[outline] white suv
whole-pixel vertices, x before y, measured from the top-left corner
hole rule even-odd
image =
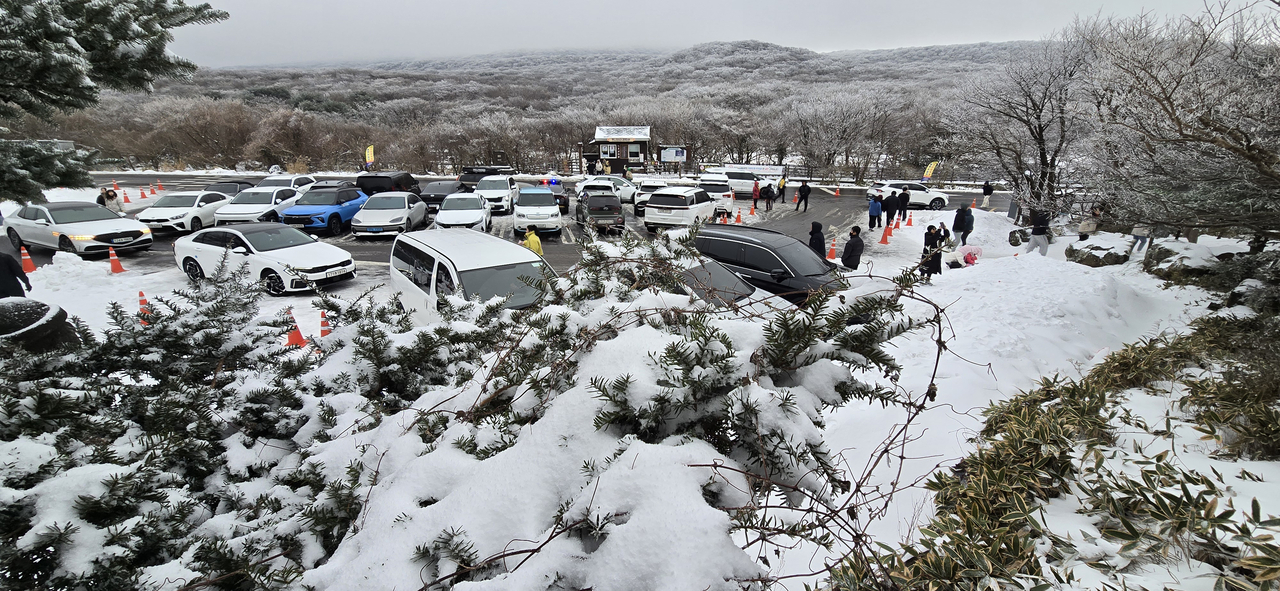
[[[634,199],[634,210],[637,217],[644,217],[644,207],[652,193],[668,186],[667,181],[657,180],[646,180],[641,182]]]
[[[700,175],[698,187],[706,191],[716,202],[716,212],[727,215],[732,214],[734,208],[735,190],[732,186],[730,178],[724,174],[709,173]]]
[[[621,177],[609,175],[589,176],[579,185],[590,183],[601,183],[606,182],[613,185],[615,193],[623,203],[635,203],[635,197],[638,190],[634,184]]]
[[[685,227],[710,220],[716,216],[717,204],[704,190],[696,187],[666,187],[651,194],[646,206],[645,227],[650,232],[654,232],[659,227]]]
[[[898,195],[906,188],[910,194],[910,204],[934,210],[941,210],[947,207],[949,203],[949,196],[939,191],[930,189],[918,182],[906,181],[882,181],[873,183],[867,190],[868,199],[878,196],[885,197],[892,195]]]
[[[722,173],[727,177],[728,183],[732,188],[733,192],[738,195],[752,195],[758,181],[762,187],[768,182],[751,172],[727,170]]]
[[[552,231],[559,232],[563,227],[563,219],[555,195],[550,189],[539,187],[522,189],[518,194],[513,208],[514,216],[514,229],[517,234],[524,234],[529,228],[533,228],[537,231]]]
[[[450,228],[403,233],[396,237],[391,254],[391,286],[401,294],[401,301],[416,322],[424,324],[440,320],[437,304],[438,298],[449,295],[485,301],[493,297],[510,296],[506,303],[506,308],[517,309],[527,307],[540,299],[544,294],[521,279],[542,279],[544,269],[551,270],[541,257],[527,248],[489,234],[461,228]]]
[[[476,184],[475,193],[488,201],[495,212],[511,212],[513,204],[518,193],[519,189],[513,177],[505,175],[492,175],[481,178]]]
[[[214,213],[215,225],[245,222],[273,222],[281,220],[283,212],[296,204],[300,193],[294,189],[283,186],[260,186],[246,189],[240,192],[227,204]]]
[[[260,187],[287,187],[295,190],[300,195],[306,191],[310,185],[316,182],[314,178],[308,175],[272,175],[264,178],[255,186]]]

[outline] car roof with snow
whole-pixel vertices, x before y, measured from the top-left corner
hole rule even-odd
[[[726,174],[720,173],[708,173],[700,175],[700,181],[706,182],[709,181],[720,181],[727,182],[729,178]]]
[[[433,249],[451,261],[457,270],[462,271],[528,262],[544,262],[540,256],[523,246],[486,233],[464,228],[445,228],[416,231],[402,234],[396,239],[415,242]]]

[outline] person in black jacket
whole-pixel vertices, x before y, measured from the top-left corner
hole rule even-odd
[[[5,253],[0,253],[0,298],[15,297],[25,297],[25,293],[19,283],[24,284],[28,293],[32,288],[30,282],[20,263],[11,256]]]
[[[841,264],[853,270],[857,270],[860,263],[860,258],[866,245],[860,237],[861,227],[855,226],[851,229],[849,238],[844,248],[841,258]]]
[[[904,186],[902,191],[898,198],[898,213],[901,220],[906,221],[911,200],[911,194],[909,188]]]
[[[981,207],[985,209],[989,207],[989,201],[991,196],[994,192],[994,188],[990,181],[985,181],[982,189],[983,199]]]
[[[1031,210],[1030,215],[1032,226],[1031,235],[1026,252],[1029,253],[1038,248],[1042,256],[1047,256],[1047,251],[1049,246],[1050,218],[1049,214],[1042,210]]]
[[[898,193],[895,191],[882,201],[882,209],[885,216],[885,225],[892,227],[899,207],[899,203]]]
[[[807,180],[803,180],[798,190],[797,194],[796,211],[800,211],[801,204],[803,203],[805,212],[807,212],[808,199],[812,189],[807,185]]]
[[[821,258],[826,259],[824,250],[826,246],[825,238],[822,232],[822,224],[815,221],[811,223],[811,230],[809,234],[809,246]]]
[[[932,275],[937,274],[941,274],[942,270],[941,240],[941,236],[936,226],[930,225],[927,229],[924,239],[924,246],[922,256],[921,272],[924,276],[924,283],[930,284]]]
[[[955,216],[952,227],[953,232],[960,238],[961,245],[967,245],[967,238],[973,229],[974,223],[974,216],[972,210],[969,209],[969,204],[962,203]]]

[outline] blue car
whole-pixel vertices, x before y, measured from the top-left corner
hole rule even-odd
[[[361,207],[369,199],[367,195],[355,188],[343,187],[339,188],[322,187],[310,189],[299,198],[295,205],[284,211],[281,217],[282,223],[301,229],[327,229],[331,235],[341,234]]]

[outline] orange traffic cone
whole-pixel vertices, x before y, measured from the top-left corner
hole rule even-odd
[[[139,312],[144,318],[140,319],[141,325],[146,326],[150,324],[145,319],[145,316],[149,316],[151,312],[148,301],[142,291],[139,291]]]
[[[34,273],[37,269],[25,246],[22,247],[20,247],[21,255],[22,269],[24,273]]]
[[[158,180],[157,179],[156,185],[158,190],[163,191],[165,190],[162,183]]]
[[[121,189],[121,195],[123,204],[127,204],[131,203],[128,197],[126,189]]]
[[[727,224],[728,216],[726,213],[725,215],[721,216],[719,216],[719,223],[722,224]]]
[[[154,185],[150,185],[150,195],[156,195],[156,191]]]
[[[976,198],[974,198],[971,205],[971,208],[976,209],[977,205],[976,202]]]
[[[901,225],[900,218],[895,218],[894,222],[893,229],[900,229]]]
[[[886,225],[886,231],[889,236],[892,237],[893,233],[893,229],[894,229],[892,225]]]
[[[840,189],[838,185],[835,189],[834,196],[839,197],[840,195]]]
[[[332,333],[331,328],[329,323],[327,319],[327,315],[326,311],[321,311],[320,337],[325,337]]]
[[[148,197],[147,196],[146,188],[141,188],[140,186],[139,191],[139,193],[140,199],[144,199]]]
[[[753,201],[753,205],[751,207],[749,214],[749,216],[755,216],[755,206]]]
[[[879,244],[885,245],[889,245],[889,239],[891,232],[890,226],[886,226],[883,234],[881,240],[880,238]]]
[[[798,190],[797,192],[793,194],[793,203],[798,203]]]
[[[113,190],[119,191],[121,189],[120,188],[117,182],[113,178]]]
[[[109,258],[111,269],[111,273],[122,273],[126,271],[122,266],[113,247],[109,247]]]
[[[827,259],[832,260],[836,259],[836,248],[835,250],[836,243],[836,239],[833,238],[827,257]]]
[[[302,335],[298,326],[296,319],[293,315],[292,309],[290,307],[289,312],[290,316],[293,321],[293,329],[289,332],[286,346],[302,346],[306,344],[306,341]]]
[[[738,207],[736,217],[734,223],[737,224],[742,224],[742,219],[740,209]]]

